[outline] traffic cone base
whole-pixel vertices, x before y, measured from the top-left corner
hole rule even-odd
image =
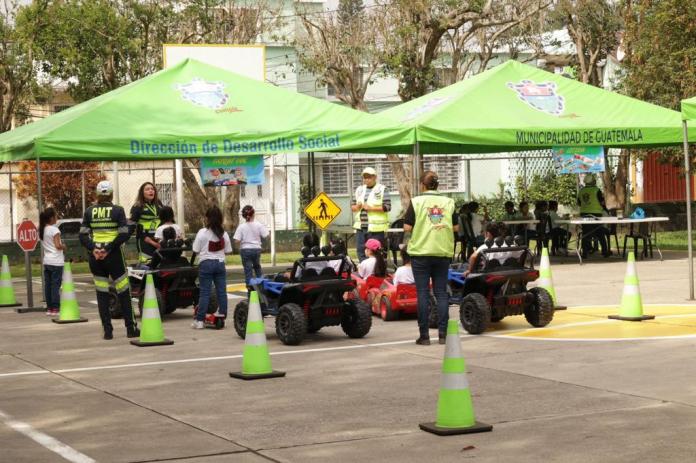
[[[609,315],[608,318],[611,319],[627,321],[638,321],[654,319],[656,317],[653,315],[645,315],[633,317],[627,317],[619,315]]]
[[[22,303],[20,302],[14,302],[16,303],[4,304],[0,304],[0,308],[13,307],[18,307],[22,305]],[[21,311],[20,313],[22,313]]]
[[[61,324],[78,323],[87,322],[88,320],[87,318],[79,317],[78,319],[62,320],[56,318],[52,319],[53,324],[54,323]]]
[[[270,373],[254,374],[247,374],[240,372],[230,372],[229,376],[233,378],[247,380],[252,380],[261,379],[282,377],[286,376],[286,372],[272,370]]]
[[[418,425],[420,429],[440,436],[444,436],[476,433],[493,431],[493,426],[488,424],[476,421],[475,424],[469,427],[459,428],[449,428],[437,426],[435,422],[429,423],[422,423]]]
[[[156,290],[154,283],[152,274],[147,274],[144,299],[141,317],[140,335],[139,339],[130,341],[131,344],[138,347],[146,347],[168,345],[174,344],[174,341],[166,338],[164,336],[157,299]]]
[[[132,340],[129,342],[133,345],[140,347],[144,347],[164,345],[173,345],[175,341],[165,338],[164,339],[160,341],[146,342],[139,340]]]
[[[251,291],[249,295],[249,299],[246,328],[245,342],[244,346],[241,371],[237,372],[230,372],[229,376],[236,379],[251,380],[283,377],[287,374],[281,371],[277,371],[272,369],[265,333],[265,328],[258,295],[257,291]]]

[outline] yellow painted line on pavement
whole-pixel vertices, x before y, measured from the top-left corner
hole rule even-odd
[[[523,316],[506,326],[501,323],[492,325],[485,336],[539,340],[578,341],[609,341],[662,339],[696,337],[696,305],[644,305],[644,314],[656,315],[655,319],[638,322],[611,320],[606,316],[618,313],[619,306],[578,307],[556,312],[552,323],[543,328],[520,327],[525,323]]]

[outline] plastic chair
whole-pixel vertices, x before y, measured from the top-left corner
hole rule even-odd
[[[631,224],[631,226],[629,234],[625,235],[622,256],[625,257],[626,253],[626,246],[629,238],[633,238],[634,248],[634,255],[638,256],[638,241],[643,240],[643,248],[640,257],[647,257],[649,252],[651,259],[653,256],[653,251],[652,236],[649,223],[638,223],[638,231],[634,231],[634,224]]]

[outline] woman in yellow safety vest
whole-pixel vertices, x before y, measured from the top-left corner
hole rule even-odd
[[[447,284],[448,270],[454,250],[454,232],[458,231],[458,226],[454,225],[455,204],[453,199],[442,195],[437,192],[439,180],[435,172],[427,171],[422,174],[420,181],[422,194],[412,198],[404,217],[404,232],[411,232],[411,237],[407,247],[411,258],[411,264],[417,291],[419,336],[415,343],[421,345],[430,345],[428,323],[430,308],[430,283],[432,280],[432,291],[437,303],[439,322],[438,331],[440,344],[444,344],[448,319],[448,305]]]
[[[157,191],[154,184],[150,182],[144,182],[139,189],[136,201],[130,210],[130,221],[136,225],[136,242],[139,255],[139,262],[144,264],[150,261],[154,253],[160,246],[158,242],[154,239],[155,232],[160,223],[159,215],[160,211],[163,206],[157,195]]]

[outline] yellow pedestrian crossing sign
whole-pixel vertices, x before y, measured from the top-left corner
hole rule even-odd
[[[308,204],[304,210],[306,216],[320,228],[325,229],[338,217],[341,211],[340,207],[327,195],[323,192],[321,192]]]

